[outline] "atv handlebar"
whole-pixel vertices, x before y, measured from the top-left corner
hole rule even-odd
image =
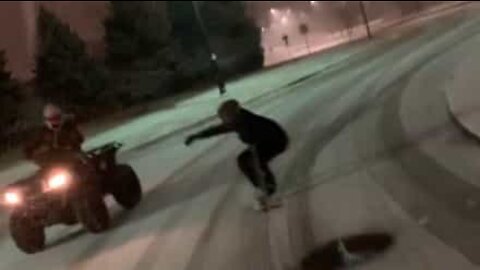
[[[92,155],[99,155],[106,152],[120,149],[123,145],[122,143],[118,142],[112,142],[102,146],[94,148],[88,151],[87,154]]]

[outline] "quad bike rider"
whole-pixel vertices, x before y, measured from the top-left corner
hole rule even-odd
[[[78,128],[78,127],[73,116],[65,115],[60,108],[51,104],[47,104],[44,109],[44,125],[38,133],[27,144],[24,149],[24,153],[27,159],[32,161],[41,167],[43,167],[49,163],[54,159],[60,159],[59,155],[65,154],[67,152],[76,153],[80,156],[82,152],[81,146],[84,141],[84,137]]]
[[[17,246],[26,253],[33,253],[43,250],[45,246],[45,237],[44,228],[56,224],[72,225],[80,222],[88,232],[99,233],[108,229],[110,225],[110,216],[103,198],[105,194],[112,194],[118,203],[128,209],[134,207],[141,199],[141,187],[137,176],[130,166],[116,164],[115,154],[122,144],[116,143],[111,143],[85,153],[81,148],[84,138],[72,117],[64,114],[61,109],[54,105],[49,104],[45,107],[44,112],[45,125],[35,137],[25,146],[24,151],[27,158],[39,166],[40,170],[32,176],[9,185],[3,195],[3,202],[11,210],[10,219],[10,233]]]

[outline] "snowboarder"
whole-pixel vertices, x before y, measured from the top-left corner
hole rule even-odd
[[[269,162],[285,151],[288,145],[288,137],[286,133],[279,124],[270,119],[255,114],[241,107],[237,100],[229,100],[221,104],[218,110],[218,115],[223,123],[206,129],[198,133],[188,136],[185,142],[187,146],[191,144],[196,140],[210,137],[231,132],[237,133],[240,140],[250,146],[237,157],[238,165],[243,174],[248,178],[255,188],[260,191],[257,200],[259,209],[267,210],[272,206],[280,203],[272,198],[276,191],[277,185],[274,176],[269,167]]]

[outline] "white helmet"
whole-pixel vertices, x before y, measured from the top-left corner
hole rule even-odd
[[[63,111],[57,106],[53,104],[48,104],[44,107],[43,114],[44,119],[46,126],[50,129],[58,129],[61,125],[63,121]]]

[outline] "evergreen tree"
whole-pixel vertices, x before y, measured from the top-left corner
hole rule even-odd
[[[107,64],[110,70],[110,88],[116,97],[122,105],[128,106],[136,102],[166,95],[171,91],[170,85],[172,64],[170,59],[172,58],[169,45],[169,25],[166,19],[164,2],[155,1],[110,1],[110,15],[105,21],[107,53]]]
[[[21,101],[19,92],[20,90],[18,82],[12,78],[11,73],[6,70],[6,62],[5,51],[0,51],[0,125],[2,126],[2,130],[5,130],[5,125],[10,125],[14,123],[17,118],[17,113],[18,103]]]
[[[220,69],[228,75],[259,68],[263,65],[263,49],[261,46],[261,31],[250,18],[247,17],[245,3],[240,1],[197,1],[196,4],[199,18],[203,23],[205,27],[205,37],[202,36],[200,25],[193,8],[192,1],[185,1],[181,2],[173,1],[169,1],[169,16],[172,23],[172,32],[174,39],[179,41],[184,54],[195,60],[189,67],[196,69],[199,74],[208,66],[210,56],[208,55],[205,40],[207,40],[214,53],[218,56],[218,62],[220,65]]]
[[[168,15],[172,29],[171,33],[173,39],[177,40],[181,50],[188,55],[192,55],[196,51],[200,49],[205,50],[205,40],[202,34],[193,6],[192,1],[168,1],[167,6]]]
[[[36,85],[38,88],[38,93],[45,99],[68,106],[77,107],[82,107],[95,105],[98,97],[105,87],[105,75],[101,68],[87,55],[84,42],[70,28],[51,13],[43,8],[41,8],[38,17],[38,27],[39,41],[38,52],[36,60]]]
[[[135,61],[160,57],[167,45],[168,33],[168,27],[165,16],[164,4],[156,1],[110,1],[110,15],[105,22],[107,51],[107,62],[112,68],[129,67],[135,64]]]

